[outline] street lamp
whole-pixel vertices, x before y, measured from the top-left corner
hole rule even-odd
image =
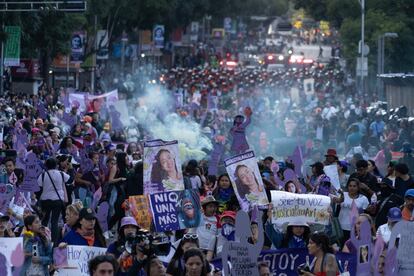
[[[378,42],[377,40],[378,45],[377,54],[377,75],[383,74],[384,72],[384,62],[385,42],[385,38],[398,38],[398,34],[396,33],[390,32],[386,32],[378,37]],[[383,97],[383,84],[382,80],[378,75],[377,77],[378,96]]]

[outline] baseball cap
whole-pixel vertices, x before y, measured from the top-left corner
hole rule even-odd
[[[398,207],[394,207],[389,209],[387,217],[388,217],[388,221],[389,220],[392,222],[396,222],[401,220],[402,219],[402,215],[401,211]]]
[[[124,227],[125,226],[131,225],[135,226],[139,228],[139,227],[135,219],[132,217],[126,216],[128,217],[124,217],[121,219],[121,223],[120,228]]]
[[[79,220],[84,219],[89,220],[96,219],[95,215],[92,209],[90,208],[82,208],[79,213]]]
[[[235,222],[236,218],[236,212],[232,211],[224,211],[220,218],[220,220],[221,220],[226,217],[232,218]]]
[[[413,197],[414,199],[414,189],[408,189],[405,194],[405,197]]]

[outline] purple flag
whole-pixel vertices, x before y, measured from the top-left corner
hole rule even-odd
[[[95,192],[93,196],[92,209],[95,210],[102,196],[102,189],[100,186]]]
[[[358,219],[359,213],[358,209],[356,205],[355,200],[353,200],[351,205],[350,220],[352,225],[354,225],[355,224],[357,219]]]
[[[121,114],[120,112],[116,110],[115,106],[110,106],[110,112],[109,110],[111,120],[112,128],[112,130],[117,131],[122,131],[123,129],[123,124],[121,121],[120,116],[121,118]]]
[[[44,103],[40,101],[39,101],[37,105],[38,116],[43,120],[46,120],[47,118],[47,109]]]
[[[374,269],[374,276],[379,276],[383,274],[378,271],[379,260],[380,262],[380,257],[384,249],[385,245],[385,243],[382,237],[382,235],[377,235],[377,238],[375,243],[373,252],[372,261]]]
[[[98,211],[96,216],[98,220],[103,232],[106,232],[108,229],[108,223],[107,218],[108,216],[109,206],[107,202],[103,202],[98,208]]]
[[[385,271],[384,275],[387,276],[393,276],[398,274],[397,271],[398,271],[397,266],[397,248],[395,247],[393,247],[387,251],[387,254],[385,260],[385,265],[384,267]]]
[[[222,157],[224,151],[224,147],[223,143],[219,142],[215,142],[214,145],[213,149],[210,156],[211,156],[208,165],[208,171],[209,175],[218,175],[218,166]]]
[[[303,157],[302,151],[300,146],[298,144],[295,149],[292,155],[288,157],[288,160],[292,163],[293,163],[295,167],[295,171],[298,176],[302,177],[303,175],[302,173]]]

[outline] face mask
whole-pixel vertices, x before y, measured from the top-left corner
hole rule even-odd
[[[234,230],[236,228],[232,225],[227,223],[227,224],[222,225],[222,232],[223,236],[227,236],[225,237],[229,236]]]

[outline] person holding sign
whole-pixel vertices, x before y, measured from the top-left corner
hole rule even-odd
[[[246,199],[250,202],[255,202],[259,205],[264,205],[268,203],[268,200],[263,186],[260,185],[258,180],[254,173],[250,168],[243,164],[241,164],[236,167],[235,171],[236,185],[241,199]]]
[[[52,247],[46,236],[44,234],[41,229],[41,225],[40,221],[38,217],[34,215],[28,215],[24,220],[24,224],[26,229],[23,233],[24,243],[23,242],[25,257],[24,263],[20,275],[35,276],[48,276],[49,274],[48,265],[53,264],[52,251]]]
[[[169,150],[165,149],[160,149],[155,157],[155,162],[153,165],[151,173],[151,183],[162,183],[166,191],[167,190],[181,190],[182,180],[177,168],[176,162],[174,157]]]

